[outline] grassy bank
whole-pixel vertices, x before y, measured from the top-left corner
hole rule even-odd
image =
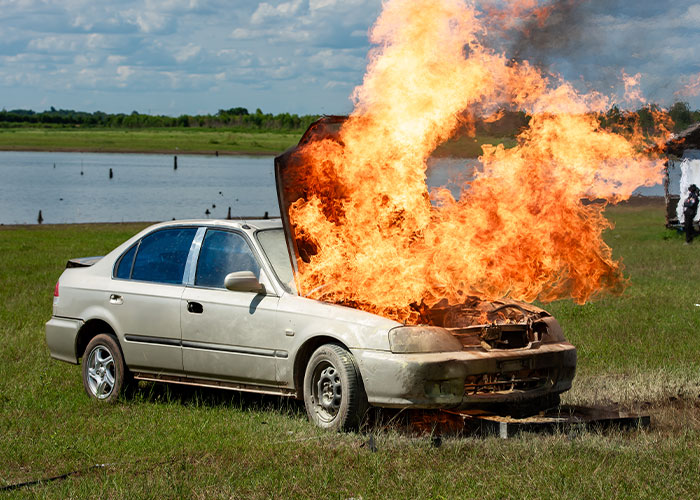
[[[196,154],[277,154],[298,143],[305,130],[279,131],[264,131],[209,128],[117,129],[97,128],[0,128],[0,151],[65,151],[143,153]],[[451,156],[455,157],[474,158],[480,156],[482,144],[505,144],[508,148],[516,143],[510,138],[480,136],[476,138],[462,137],[453,139],[440,146],[433,155],[440,157]]]
[[[144,226],[132,224],[0,228],[0,486],[80,470],[65,480],[45,483],[9,492],[9,497],[210,498],[494,498],[696,498],[700,473],[699,361],[700,293],[700,245],[684,246],[681,237],[663,228],[663,208],[656,206],[625,206],[608,210],[617,227],[605,235],[626,267],[631,285],[622,297],[609,297],[582,307],[563,301],[548,305],[579,350],[579,373],[567,401],[588,403],[613,400],[652,411],[653,423],[651,430],[545,436],[525,435],[505,442],[496,438],[446,438],[437,449],[427,437],[415,437],[401,427],[370,426],[365,431],[375,434],[377,453],[369,451],[367,434],[327,434],[308,425],[302,407],[294,401],[143,383],[135,394],[110,407],[92,403],[83,392],[79,367],[48,359],[42,324],[50,317],[53,286],[69,257],[103,254]],[[94,464],[108,464],[102,468],[88,468]]]
[[[0,129],[0,150],[75,151],[105,152],[180,153],[213,154],[217,151],[221,154],[277,154],[297,143],[304,131],[268,132],[196,128],[131,129],[19,128]]]

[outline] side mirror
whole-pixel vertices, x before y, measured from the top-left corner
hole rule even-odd
[[[224,283],[225,288],[232,291],[261,293],[266,293],[265,286],[259,282],[253,272],[249,271],[240,271],[228,274],[225,278]]]

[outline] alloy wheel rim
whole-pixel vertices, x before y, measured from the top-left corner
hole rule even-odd
[[[115,369],[114,360],[111,352],[105,346],[96,346],[90,353],[88,359],[88,385],[93,396],[99,399],[106,399],[111,395],[114,389],[115,381]]]

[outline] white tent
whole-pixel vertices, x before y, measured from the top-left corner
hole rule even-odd
[[[694,184],[700,187],[700,160],[696,159],[692,159],[684,158],[680,164],[681,175],[680,184],[680,199],[676,211],[678,220],[682,225],[684,222],[683,205],[689,193],[688,189],[691,184]],[[700,210],[694,219],[696,221],[700,221]]]

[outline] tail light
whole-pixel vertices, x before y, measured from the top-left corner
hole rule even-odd
[[[54,297],[59,297],[59,281],[57,281],[55,286],[54,293]]]

